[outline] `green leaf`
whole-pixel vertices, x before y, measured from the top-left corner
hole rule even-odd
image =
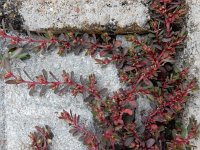
[[[2,23],[3,31],[6,31],[5,23],[4,19],[2,19]]]
[[[44,36],[48,39],[50,39],[50,35],[47,33],[45,33]]]
[[[79,34],[79,32],[76,32],[74,34],[76,38]]]
[[[141,51],[141,47],[139,46],[135,46],[135,50],[138,52]]]
[[[26,53],[21,53],[23,54],[20,54],[16,56],[18,59],[25,60],[30,59],[31,55],[30,57],[30,54]]]
[[[112,58],[112,55],[107,53],[107,54],[104,55],[105,58]]]
[[[187,134],[187,128],[183,127],[182,130],[181,134],[182,138],[186,138]]]
[[[149,32],[148,37],[153,38],[155,37],[155,34],[151,33],[150,34]]]
[[[160,37],[164,32],[164,30],[162,30],[159,34]]]
[[[149,94],[146,95],[149,100],[152,101],[154,100],[154,96]]]
[[[161,94],[161,89],[159,87],[158,92],[159,97]]]
[[[3,58],[3,54],[0,53],[0,62]]]
[[[17,56],[18,56],[22,53],[23,49],[24,48],[18,48],[12,51],[9,50],[9,54],[11,55],[11,58],[17,58]]]

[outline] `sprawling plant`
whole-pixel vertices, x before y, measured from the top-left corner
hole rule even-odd
[[[5,39],[10,39],[10,45],[17,45],[21,43],[26,43],[24,47],[16,48],[2,58],[1,64],[6,70],[1,76],[5,79],[7,84],[26,84],[30,90],[29,94],[32,95],[36,90],[40,89],[39,93],[41,97],[49,89],[53,90],[55,94],[62,94],[70,91],[72,95],[82,94],[85,101],[91,109],[98,128],[95,134],[79,122],[80,116],[71,112],[63,111],[59,118],[65,121],[72,126],[71,133],[75,136],[79,135],[79,139],[92,150],[125,149],[147,150],[148,149],[156,150],[175,149],[188,149],[193,148],[189,141],[196,136],[198,127],[196,121],[192,118],[187,128],[182,123],[181,116],[183,112],[190,93],[195,87],[195,80],[189,80],[187,76],[188,68],[186,68],[181,71],[177,71],[174,66],[176,53],[184,48],[184,42],[187,35],[184,25],[184,18],[187,11],[185,0],[149,0],[148,4],[149,8],[150,18],[148,22],[149,28],[145,35],[130,35],[126,36],[127,40],[132,43],[132,48],[121,48],[121,41],[115,40],[105,33],[99,36],[84,34],[78,34],[70,32],[56,36],[52,34],[48,34],[40,39],[33,39],[29,31],[28,37],[24,38],[7,34],[4,24],[0,32],[0,36]],[[120,89],[110,96],[105,88],[101,89],[97,87],[97,82],[93,73],[86,80],[81,76],[79,81],[75,81],[73,72],[69,73],[63,71],[61,80],[51,72],[48,73],[44,68],[41,74],[33,78],[25,71],[24,72],[30,80],[23,79],[21,75],[17,75],[10,70],[9,65],[9,55],[13,57],[21,54],[27,45],[32,45],[36,49],[42,51],[47,51],[53,47],[58,47],[58,54],[62,55],[68,52],[73,51],[77,54],[86,49],[88,55],[91,55],[99,64],[106,65],[113,62],[119,70],[120,81],[126,85],[127,89]],[[142,95],[149,101],[151,106],[151,110],[141,115],[141,125],[136,121],[136,111],[138,108],[137,99]],[[54,80],[49,80],[47,76],[51,76]],[[96,58],[97,54],[101,57]]]

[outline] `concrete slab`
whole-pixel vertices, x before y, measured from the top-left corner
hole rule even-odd
[[[6,142],[5,127],[6,123],[5,118],[6,118],[5,111],[5,103],[4,99],[5,101],[4,94],[4,88],[5,84],[4,83],[0,81],[0,149],[2,150],[6,149]]]
[[[187,42],[187,48],[183,51],[186,52],[182,55],[180,56],[184,59],[180,60],[183,62],[184,61],[187,63],[189,63],[191,68],[190,69],[191,76],[196,77],[198,81],[198,85],[200,85],[200,12],[200,1],[196,0],[187,0],[187,2],[189,6],[189,10],[187,22],[188,37]],[[187,121],[190,116],[194,115],[198,122],[199,124],[200,122],[200,100],[199,102],[200,96],[200,91],[198,90],[199,91],[195,91],[194,96],[188,104],[187,110],[185,112],[186,119]],[[196,145],[197,146],[197,150],[200,150],[200,139],[198,139],[193,141],[194,145]]]
[[[86,32],[93,32],[98,33],[103,31],[107,31],[116,33],[137,32],[144,32],[144,26],[147,20],[148,13],[148,8],[143,5],[142,2],[144,0],[27,0],[17,0],[21,3],[18,5],[20,14],[24,20],[24,25],[28,26],[30,30],[39,30],[41,31],[49,29],[55,31],[74,30],[78,31],[78,30]]]

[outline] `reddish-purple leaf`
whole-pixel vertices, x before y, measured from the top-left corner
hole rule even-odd
[[[80,135],[81,132],[78,130],[76,131],[71,135],[76,136]]]
[[[160,45],[154,44],[153,46],[158,49],[161,50],[162,50],[162,47]]]
[[[136,101],[132,100],[127,102],[134,108],[138,107],[137,106],[137,105]]]
[[[133,142],[134,138],[132,137],[127,137],[129,138],[125,139],[125,144],[124,142],[125,146],[128,146]]]
[[[20,83],[16,80],[8,80],[4,83],[9,84],[18,84]]]
[[[92,95],[91,95],[90,95],[84,99],[84,102],[90,102],[95,99],[94,98]]]
[[[54,89],[54,94],[58,94],[60,92],[59,87],[58,87]]]
[[[122,42],[123,41],[117,40],[114,42],[114,47],[118,48],[119,47],[121,46]]]
[[[148,79],[143,79],[144,83],[148,86],[153,86],[153,83]]]
[[[80,77],[80,81],[83,86],[86,86],[86,81],[84,80],[82,74]]]
[[[23,70],[25,74],[29,79],[33,81],[33,80],[28,73],[24,70]]]
[[[103,96],[101,97],[107,96],[108,92],[108,89],[106,88],[104,88],[100,90],[99,95]]]
[[[126,66],[122,69],[126,72],[127,72],[131,71],[135,69],[135,67],[130,66]]]
[[[139,134],[143,134],[145,130],[145,126],[143,125],[139,125],[141,126],[137,127],[137,129],[136,129],[138,133]]]
[[[4,79],[4,74],[0,74],[0,80]]]
[[[104,57],[107,53],[107,52],[103,50],[99,52],[100,57]]]
[[[8,57],[4,57],[3,60],[2,65],[4,69],[8,72],[11,72],[11,67],[10,62]]]
[[[75,72],[71,71],[71,76],[70,76],[72,81],[75,80],[74,73]]]
[[[60,90],[59,92],[58,90],[59,95],[65,94],[68,90],[69,88],[70,87],[66,86],[61,89]]]
[[[16,32],[13,27],[11,23],[8,24],[10,31],[11,31],[16,35],[20,34]]]
[[[54,74],[50,71],[49,74],[57,81],[59,81]]]
[[[127,113],[125,114],[132,115],[133,113],[134,112],[130,109],[125,109],[121,112],[123,113]]]
[[[171,41],[171,38],[163,38],[162,41],[166,43]]]
[[[151,148],[155,143],[155,139],[151,138],[147,140],[146,143],[147,148]]]
[[[82,47],[80,44],[79,46],[74,49],[74,53],[75,55],[79,55],[81,51]]]
[[[77,128],[73,128],[69,130],[69,133],[73,134],[75,132],[79,130]]]
[[[70,117],[73,118],[73,114],[71,108],[70,111]]]
[[[81,135],[83,136],[80,136],[78,140],[82,142],[83,140],[84,142],[85,136],[86,135]]]
[[[32,95],[36,92],[35,88],[31,88],[29,92],[29,95],[32,96],[34,96]]]
[[[46,92],[48,88],[48,86],[44,85],[43,85],[41,90],[39,96],[43,96]]]
[[[128,53],[129,49],[130,48],[124,48],[123,51],[123,56],[124,56]]]
[[[53,43],[52,43],[46,47],[46,49],[47,51],[52,50],[56,48],[56,45]]]
[[[64,34],[63,33],[59,35],[58,39],[59,41],[64,40],[66,39],[64,38],[66,38]]]
[[[90,36],[86,33],[84,33],[82,38],[85,42],[88,41],[89,37]]]
[[[166,120],[163,118],[164,117],[158,114],[157,116],[153,117],[154,120],[158,122],[164,122]]]
[[[46,80],[48,79],[48,74],[46,70],[44,68],[42,71],[43,75]]]
[[[80,119],[80,115],[78,115],[77,118],[77,123],[79,123]]]
[[[96,35],[94,34],[92,34],[91,41],[91,43],[97,43]]]
[[[124,58],[123,60],[116,63],[117,70],[118,69],[120,69],[124,66],[125,60]]]

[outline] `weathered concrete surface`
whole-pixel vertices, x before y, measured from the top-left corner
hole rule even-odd
[[[116,33],[137,32],[144,32],[143,28],[147,20],[148,13],[148,8],[143,5],[142,2],[144,0],[27,0],[17,0],[20,1],[19,10],[21,15],[24,20],[24,25],[28,26],[30,30],[38,30],[42,31],[46,29],[50,29],[54,31],[71,30],[77,30],[89,32],[94,32],[98,33],[104,31],[108,31]]]
[[[31,143],[30,142],[28,135],[31,131],[34,131],[34,126],[38,125],[42,126],[46,124],[50,126],[55,136],[53,139],[52,150],[81,150],[88,149],[75,137],[74,137],[68,132],[70,128],[64,121],[58,119],[58,113],[62,111],[63,109],[67,110],[71,110],[76,113],[80,115],[82,119],[85,124],[89,129],[93,129],[93,122],[92,115],[90,111],[83,101],[82,96],[73,97],[70,93],[63,96],[59,96],[50,91],[43,97],[35,96],[32,97],[28,95],[28,91],[26,85],[6,85],[4,90],[5,94],[5,100],[6,122],[6,128],[7,150],[24,150],[28,149],[27,145]],[[86,78],[89,74],[94,73],[99,81],[99,88],[108,87],[110,93],[120,88],[121,86],[117,74],[117,69],[112,65],[107,66],[106,68],[102,68],[101,65],[96,64],[95,60],[82,54],[80,56],[76,56],[73,54],[69,54],[65,57],[61,57],[54,53],[46,56],[35,55],[29,60],[25,62],[17,61],[13,63],[13,69],[19,68],[24,69],[32,76],[41,74],[41,71],[44,67],[47,71],[51,71],[61,79],[62,70],[66,70],[68,72],[74,71],[77,81],[80,75]],[[21,75],[26,78],[24,74]]]
[[[5,104],[3,103],[5,103],[4,99],[5,101],[4,96],[4,85],[5,85],[4,83],[0,81],[0,149],[3,150],[6,148],[6,143],[5,128],[5,123],[6,125],[5,120],[5,116],[6,118],[5,111]]]
[[[187,49],[186,47],[185,52],[182,56],[183,59],[180,61],[184,62],[189,63],[191,67],[190,70],[191,76],[192,76],[196,77],[198,81],[198,85],[200,86],[200,12],[200,1],[198,0],[187,0],[189,7],[189,12],[187,22],[188,37],[187,42]],[[193,96],[188,104],[188,106],[186,112],[185,111],[186,120],[192,115],[194,115],[198,122],[199,124],[200,122],[200,91],[198,90],[199,91],[195,91],[194,98]],[[197,150],[200,150],[200,139],[196,140],[194,140],[193,144],[197,146]]]
[[[5,106],[5,84],[4,82],[0,80],[0,150],[5,150],[6,148],[6,143],[7,143],[5,130],[6,126],[6,121]],[[7,47],[5,46],[6,40],[0,39],[0,52],[2,52],[2,53],[6,51],[7,51]],[[0,74],[2,70],[0,67]]]

